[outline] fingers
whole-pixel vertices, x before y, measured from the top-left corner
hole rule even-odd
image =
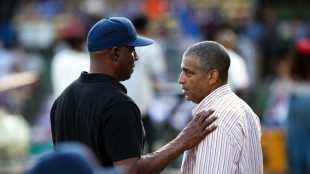
[[[208,117],[209,118],[210,115],[214,113],[214,109],[209,109],[207,112],[205,111],[200,112],[196,117],[199,117],[197,121],[198,123],[198,125],[202,125],[205,121]],[[212,120],[211,124],[213,122]]]
[[[218,119],[218,117],[216,116],[209,118],[202,123],[203,128],[205,128],[212,124],[214,121]]]
[[[201,126],[201,128],[203,131],[208,130],[210,129],[212,130],[215,125],[217,127],[215,124],[214,126],[213,124],[212,129],[210,128],[207,129],[207,127],[211,125],[214,121],[218,119],[218,118],[219,117],[215,116],[211,118],[208,118]]]
[[[210,134],[211,133],[215,130],[217,129],[217,125],[213,125],[211,128],[205,129],[203,133],[206,135]]]
[[[203,139],[217,128],[217,125],[214,125],[209,128],[206,127],[210,126],[216,120],[219,118],[216,116],[209,117],[215,112],[214,109],[209,109],[211,110],[201,112],[195,117],[193,119],[182,131],[178,136],[177,139],[184,143],[187,150],[195,146]]]

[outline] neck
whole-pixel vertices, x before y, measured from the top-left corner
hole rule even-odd
[[[218,81],[218,83],[214,84],[211,88],[211,92],[210,93],[217,89],[218,88],[222,86],[228,84],[226,83],[228,82],[224,83]]]
[[[98,51],[100,52],[96,52],[90,53],[90,68],[89,73],[95,73],[106,74],[111,76],[115,78],[116,79],[118,79],[115,72],[113,68],[113,63],[108,55],[103,52],[105,51]]]

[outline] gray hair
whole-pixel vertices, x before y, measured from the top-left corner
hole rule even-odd
[[[212,41],[204,41],[195,44],[188,48],[183,55],[183,57],[190,57],[196,59],[204,75],[206,75],[210,70],[214,69],[218,70],[220,79],[223,83],[227,82],[228,76],[228,71],[230,64],[230,58],[226,50],[223,46],[216,42]]]

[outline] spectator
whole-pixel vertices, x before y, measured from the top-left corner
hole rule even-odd
[[[87,31],[86,27],[82,21],[76,21],[66,25],[65,27],[60,30],[60,39],[65,41],[65,45],[63,49],[56,53],[51,63],[51,74],[52,78],[53,94],[54,98],[60,95],[61,92],[72,82],[77,78],[82,71],[87,71],[89,67],[89,56],[85,50],[85,39]]]
[[[232,91],[233,91],[241,98],[245,100],[250,81],[249,78],[249,74],[246,65],[245,61],[237,52],[236,47],[237,37],[233,30],[229,29],[222,29],[217,32],[215,36],[215,40],[221,44],[226,48],[230,58],[231,62],[228,75],[228,82],[230,86]]]
[[[24,174],[83,174],[123,174],[123,172],[112,169],[107,168],[103,168],[100,166],[98,161],[91,150],[86,146],[80,143],[66,142],[59,145],[55,152],[50,152],[44,155],[35,162],[35,164],[24,172]]]
[[[310,130],[310,87],[310,38],[303,38],[296,41],[294,47],[294,52],[288,61],[289,78],[290,82],[289,99],[288,110],[287,133],[288,151],[289,173],[300,174],[306,173],[310,173],[310,138],[309,134]]]

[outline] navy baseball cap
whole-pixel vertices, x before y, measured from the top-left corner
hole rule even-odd
[[[138,36],[134,27],[130,20],[124,17],[113,17],[109,18],[106,18],[101,20],[94,25],[90,30],[88,34],[87,41],[88,52],[94,52],[112,48],[115,46],[146,46],[152,44],[154,41],[150,39],[144,37]]]

